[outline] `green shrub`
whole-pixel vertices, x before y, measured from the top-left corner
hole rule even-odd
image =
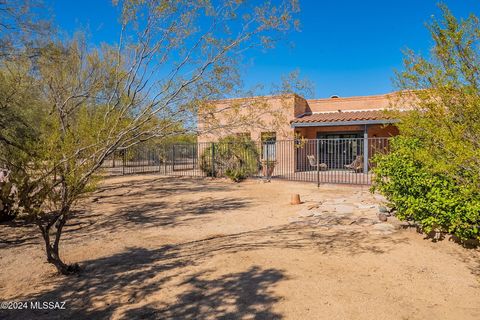
[[[456,181],[441,172],[434,172],[431,167],[426,165],[423,161],[419,160],[418,153],[421,153],[421,143],[416,139],[401,137],[395,137],[391,143],[392,151],[388,154],[376,156],[373,160],[377,166],[373,169],[374,175],[372,191],[376,190],[383,194],[396,210],[396,216],[401,220],[408,220],[417,222],[426,233],[434,232],[446,232],[451,233],[463,240],[472,239],[480,239],[479,231],[480,219],[480,195],[478,189],[459,185]]]
[[[219,140],[219,142],[212,144],[204,150],[200,158],[200,168],[207,176],[218,177],[225,175],[234,181],[238,182],[258,172],[259,168],[259,153],[255,144],[251,139],[243,137],[229,136]],[[214,155],[213,160],[211,155]]]

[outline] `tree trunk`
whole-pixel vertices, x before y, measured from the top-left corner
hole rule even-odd
[[[45,248],[47,257],[47,262],[53,264],[56,268],[59,273],[65,275],[70,275],[76,273],[80,271],[78,264],[73,264],[69,265],[64,263],[61,259],[59,253],[59,247],[62,231],[67,219],[65,214],[61,214],[56,216],[44,226],[39,223],[39,227],[40,227],[45,244]],[[50,234],[51,227],[55,225],[56,226],[55,237],[53,244],[51,243]]]

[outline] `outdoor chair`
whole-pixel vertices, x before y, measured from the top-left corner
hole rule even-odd
[[[363,169],[363,157],[364,156],[360,155],[355,158],[355,159],[351,164],[345,165],[346,170],[347,169],[350,169],[356,172],[361,172]]]
[[[317,168],[317,162],[314,156],[312,155],[307,155],[307,158],[311,167]],[[328,169],[328,168],[327,164],[323,163],[319,163],[318,165],[318,169],[321,171],[324,171]]]

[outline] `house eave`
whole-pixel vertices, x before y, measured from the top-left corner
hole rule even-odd
[[[300,122],[298,123],[292,122],[291,125],[292,128],[308,127],[319,127],[338,126],[361,125],[386,124],[391,124],[399,122],[399,120],[397,119],[387,119],[383,120],[364,120],[344,121],[322,122]]]

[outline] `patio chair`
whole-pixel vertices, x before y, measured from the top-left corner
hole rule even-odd
[[[317,168],[317,163],[315,157],[312,155],[307,155],[307,158],[311,167]],[[323,163],[319,163],[318,165],[318,169],[321,171],[324,171],[328,169],[328,168],[327,164]]]
[[[350,169],[356,172],[361,172],[363,169],[363,157],[364,156],[360,155],[355,158],[355,159],[351,164],[345,165],[346,170],[347,169]]]

